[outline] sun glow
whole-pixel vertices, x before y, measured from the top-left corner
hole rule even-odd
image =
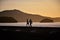
[[[60,17],[60,3],[57,2],[57,0],[42,0],[44,1],[40,0],[0,0],[0,11],[4,10],[8,10],[15,9],[22,10],[22,11],[27,13],[40,15],[44,16],[53,17]]]

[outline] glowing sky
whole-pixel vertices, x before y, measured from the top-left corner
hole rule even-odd
[[[0,11],[5,10],[17,9],[27,13],[35,14],[44,16],[53,17],[60,17],[60,2],[59,4],[60,1],[56,0],[0,0]]]

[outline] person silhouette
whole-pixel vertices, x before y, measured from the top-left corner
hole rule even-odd
[[[30,18],[29,23],[30,27],[32,27],[32,20]]]
[[[27,18],[27,22],[26,26],[29,26],[29,22]]]

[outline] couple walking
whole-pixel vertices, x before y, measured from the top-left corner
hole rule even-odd
[[[27,18],[27,26],[32,26],[32,20],[30,19],[29,21]]]

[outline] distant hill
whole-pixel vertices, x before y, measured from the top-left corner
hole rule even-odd
[[[3,16],[5,17],[0,17],[0,23],[16,23],[17,22],[13,17],[9,17]]]
[[[8,17],[12,17],[18,21],[19,22],[26,22],[27,19],[32,19],[33,22],[39,22],[44,19],[46,18],[51,19],[56,22],[60,22],[60,18],[54,18],[46,17],[39,15],[28,14],[21,11],[14,9],[16,10],[7,10],[0,12],[0,17],[7,16]]]
[[[53,18],[51,19],[55,21],[53,22],[60,22],[60,17],[56,17],[58,18]]]

